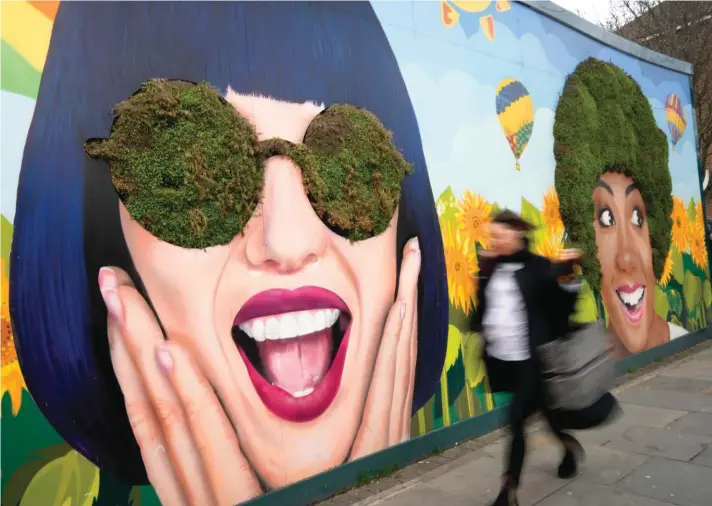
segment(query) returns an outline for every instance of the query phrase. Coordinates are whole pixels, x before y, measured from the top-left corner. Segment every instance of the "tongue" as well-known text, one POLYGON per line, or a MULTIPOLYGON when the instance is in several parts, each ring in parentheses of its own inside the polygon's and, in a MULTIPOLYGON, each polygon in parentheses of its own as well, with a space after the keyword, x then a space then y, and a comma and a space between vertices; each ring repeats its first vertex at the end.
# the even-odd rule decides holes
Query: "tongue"
POLYGON ((330 365, 333 345, 332 332, 331 327, 321 331, 295 338, 279 340, 266 340, 258 343, 259 354, 264 368, 264 374, 268 381, 292 394, 307 394, 306 390, 314 388, 321 380, 328 370, 330 365))

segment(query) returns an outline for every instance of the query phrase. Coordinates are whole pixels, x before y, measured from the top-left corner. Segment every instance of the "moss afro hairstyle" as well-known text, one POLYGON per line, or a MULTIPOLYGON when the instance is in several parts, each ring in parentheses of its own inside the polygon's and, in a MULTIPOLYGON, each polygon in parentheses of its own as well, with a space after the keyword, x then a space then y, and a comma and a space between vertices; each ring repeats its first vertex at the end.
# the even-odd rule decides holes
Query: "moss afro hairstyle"
POLYGON ((560 201, 560 213, 568 235, 573 245, 582 250, 584 275, 593 289, 600 294, 601 268, 598 260, 595 233, 593 224, 594 208, 592 193, 601 175, 606 172, 620 173, 632 179, 640 190, 645 204, 652 251, 654 274, 659 278, 670 246, 671 234, 672 184, 668 166, 668 147, 666 135, 656 124, 651 107, 637 82, 617 66, 590 57, 579 64, 573 73, 568 76, 556 109, 554 131, 555 185, 560 201))
POLYGON ((143 84, 140 90, 114 108, 115 119, 108 139, 89 140, 84 147, 89 156, 109 161, 114 186, 132 218, 159 239, 184 248, 203 248, 228 243, 241 232, 260 201, 263 183, 263 161, 259 155, 259 146, 252 126, 211 86, 175 80, 153 79, 143 84))

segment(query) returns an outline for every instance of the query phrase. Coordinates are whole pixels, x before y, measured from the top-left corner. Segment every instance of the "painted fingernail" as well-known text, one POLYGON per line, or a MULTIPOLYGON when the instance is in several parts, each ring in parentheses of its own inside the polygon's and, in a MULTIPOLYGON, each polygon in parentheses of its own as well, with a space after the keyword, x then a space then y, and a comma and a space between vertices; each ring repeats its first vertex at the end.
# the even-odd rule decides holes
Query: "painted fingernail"
POLYGON ((173 370, 173 361, 172 357, 170 353, 163 345, 159 345, 156 349, 156 359, 159 366, 165 374, 171 374, 173 370))
POLYGON ((400 317, 401 321, 404 320, 406 312, 407 307, 406 302, 402 301, 400 304, 400 317))
POLYGON ((409 248, 412 252, 416 253, 420 253, 419 239, 416 237, 409 241, 409 248))
POLYGON ((98 281, 101 294, 110 315, 120 323, 123 323, 123 307, 117 291, 117 279, 113 270, 106 267, 102 267, 99 272, 98 281))

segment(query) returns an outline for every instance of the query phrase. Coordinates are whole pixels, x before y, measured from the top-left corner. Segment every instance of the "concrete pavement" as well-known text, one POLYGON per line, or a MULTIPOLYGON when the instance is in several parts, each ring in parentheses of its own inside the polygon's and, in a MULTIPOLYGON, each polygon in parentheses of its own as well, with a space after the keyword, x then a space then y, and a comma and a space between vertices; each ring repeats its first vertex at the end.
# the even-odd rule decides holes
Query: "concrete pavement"
MULTIPOLYGON (((519 495, 520 506, 712 506, 712 342, 707 341, 682 354, 683 358, 669 358, 662 364, 653 364, 614 390, 624 409, 624 416, 614 424, 595 430, 577 433, 588 454, 574 480, 559 480, 554 473, 561 457, 558 448, 538 422, 530 428, 529 451, 519 495)), ((492 502, 498 491, 502 467, 505 434, 501 430, 487 436, 461 444, 381 479, 326 501, 323 506, 367 505, 400 506, 486 506, 492 502)))

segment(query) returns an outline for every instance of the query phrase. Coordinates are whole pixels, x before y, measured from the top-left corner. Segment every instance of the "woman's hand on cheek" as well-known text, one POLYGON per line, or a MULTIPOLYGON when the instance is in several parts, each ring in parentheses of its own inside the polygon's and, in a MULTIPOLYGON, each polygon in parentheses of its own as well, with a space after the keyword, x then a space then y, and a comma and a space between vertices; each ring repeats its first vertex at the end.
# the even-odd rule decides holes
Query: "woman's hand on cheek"
POLYGON ((417 287, 421 261, 418 239, 414 238, 406 243, 400 272, 398 296, 387 317, 372 377, 360 427, 353 446, 349 460, 354 460, 400 442, 409 438, 416 362, 417 358, 417 308, 418 296, 417 287))
POLYGON ((101 268, 98 283, 108 311, 108 333, 113 367, 123 393, 129 420, 140 449, 149 479, 163 505, 234 505, 260 495, 261 489, 247 461, 241 452, 236 434, 211 387, 192 359, 178 344, 165 340, 152 311, 133 285, 128 275, 118 268, 101 268))

